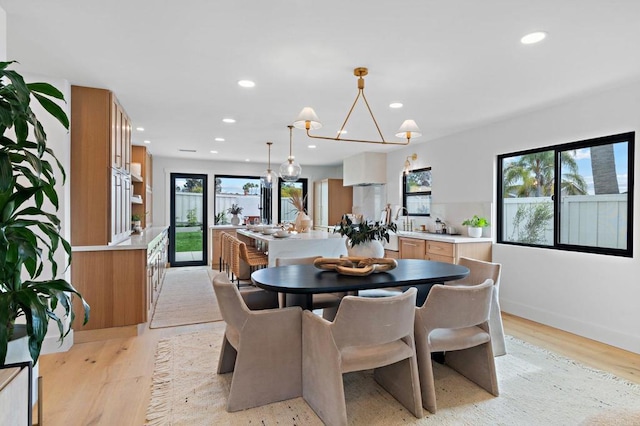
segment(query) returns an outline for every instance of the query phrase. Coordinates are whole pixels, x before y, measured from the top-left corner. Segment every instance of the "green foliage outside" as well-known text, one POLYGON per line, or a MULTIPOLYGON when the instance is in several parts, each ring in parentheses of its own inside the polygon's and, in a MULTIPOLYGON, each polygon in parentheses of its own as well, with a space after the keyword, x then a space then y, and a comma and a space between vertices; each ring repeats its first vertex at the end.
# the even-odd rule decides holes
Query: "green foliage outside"
POLYGON ((191 232, 176 232, 176 252, 183 252, 200 251, 202 250, 203 232, 201 231, 195 231, 191 232))
POLYGON ((195 207, 192 209, 188 210, 187 215, 188 226, 195 226, 199 225, 199 224, 195 207))
POLYGON ((220 212, 216 214, 215 219, 215 224, 218 225, 222 225, 229 224, 229 221, 227 220, 227 216, 224 212, 220 212))
POLYGON ((514 229, 511 236, 511 241, 532 244, 548 244, 545 237, 545 232, 547 229, 547 225, 553 217, 552 203, 538 203, 536 204, 520 205, 514 217, 513 221, 514 229))

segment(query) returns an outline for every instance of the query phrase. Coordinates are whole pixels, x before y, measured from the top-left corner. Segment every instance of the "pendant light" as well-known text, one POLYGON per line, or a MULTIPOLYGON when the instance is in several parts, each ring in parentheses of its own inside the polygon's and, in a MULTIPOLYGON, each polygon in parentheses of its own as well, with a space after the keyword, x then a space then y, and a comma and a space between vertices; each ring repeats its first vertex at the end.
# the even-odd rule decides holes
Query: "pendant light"
POLYGON ((261 182, 263 187, 267 189, 271 189, 273 184, 277 178, 277 174, 272 171, 270 163, 270 154, 271 146, 274 142, 265 142, 268 146, 268 167, 265 173, 261 174, 261 182))
POLYGON ((298 180, 301 174, 301 166, 295 162, 295 158, 292 154, 292 133, 293 125, 288 125, 290 136, 290 151, 288 159, 280 165, 279 174, 282 179, 287 182, 294 182, 298 180))

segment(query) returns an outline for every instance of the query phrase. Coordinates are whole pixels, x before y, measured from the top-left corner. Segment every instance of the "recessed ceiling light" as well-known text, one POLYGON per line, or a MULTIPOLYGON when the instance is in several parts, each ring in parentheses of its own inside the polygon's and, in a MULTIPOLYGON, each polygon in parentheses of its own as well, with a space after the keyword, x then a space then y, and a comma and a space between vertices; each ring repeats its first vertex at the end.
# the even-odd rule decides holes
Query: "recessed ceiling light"
POLYGON ((346 134, 348 133, 347 130, 338 130, 338 132, 336 133, 341 134, 346 134))
POLYGON ((389 107, 395 109, 404 107, 403 106, 403 104, 399 102, 394 102, 390 104, 389 107))
POLYGON ((251 88, 255 87, 255 82, 254 82, 250 80, 240 80, 239 82, 238 80, 238 85, 245 88, 251 88))
POLYGON ((308 148, 311 149, 315 149, 316 147, 316 145, 308 145, 308 148))
POLYGON ((146 144, 150 144, 152 142, 149 140, 144 140, 145 145, 146 144))
POLYGON ((534 44, 539 42, 546 38, 547 34, 546 32, 540 31, 536 31, 538 32, 533 32, 525 35, 520 40, 522 44, 534 44))
POLYGON ((223 118, 223 120, 222 121, 226 123, 235 123, 236 121, 235 119, 231 118, 223 118))
POLYGON ((225 139, 220 137, 216 137, 214 140, 218 142, 222 142, 226 140, 225 139))
POLYGON ((246 160, 245 158, 245 162, 250 162, 251 161, 248 157, 246 160))
POLYGON ((215 154, 217 154, 219 152, 215 150, 211 150, 210 153, 215 154))
POLYGON ((136 130, 140 132, 144 132, 142 131, 146 130, 142 127, 137 127, 136 130))

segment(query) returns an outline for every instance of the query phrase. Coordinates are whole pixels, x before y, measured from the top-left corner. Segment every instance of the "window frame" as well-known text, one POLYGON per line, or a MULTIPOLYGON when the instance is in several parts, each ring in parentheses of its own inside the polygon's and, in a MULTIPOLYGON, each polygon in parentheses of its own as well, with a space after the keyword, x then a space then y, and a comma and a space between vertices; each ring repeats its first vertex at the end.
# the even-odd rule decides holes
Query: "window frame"
POLYGON ((407 193, 407 184, 408 176, 413 173, 429 172, 431 175, 432 167, 425 167, 423 168, 411 170, 406 173, 403 173, 402 178, 402 192, 403 208, 407 210, 405 210, 407 216, 431 217, 431 209, 432 193, 431 188, 429 191, 411 192, 407 193), (410 212, 408 208, 408 197, 427 196, 429 197, 429 213, 422 213, 410 212))
POLYGON ((549 249, 626 257, 633 257, 634 187, 634 166, 635 132, 628 132, 556 145, 497 155, 497 223, 496 242, 501 244, 549 249), (627 142, 627 213, 626 248, 599 247, 565 243, 560 242, 561 230, 561 197, 554 196, 561 193, 562 178, 557 180, 556 176, 561 176, 561 153, 565 151, 577 150, 596 146, 612 144, 627 142), (535 244, 504 240, 504 197, 503 189, 504 171, 504 159, 548 151, 554 151, 554 179, 552 200, 553 204, 553 241, 551 245, 535 244))
POLYGON ((294 182, 288 182, 278 177, 277 193, 278 201, 278 208, 277 213, 278 223, 282 223, 281 212, 282 214, 282 188, 284 184, 294 183, 302 183, 302 194, 304 202, 304 206, 305 212, 308 212, 308 178, 300 178, 294 182))

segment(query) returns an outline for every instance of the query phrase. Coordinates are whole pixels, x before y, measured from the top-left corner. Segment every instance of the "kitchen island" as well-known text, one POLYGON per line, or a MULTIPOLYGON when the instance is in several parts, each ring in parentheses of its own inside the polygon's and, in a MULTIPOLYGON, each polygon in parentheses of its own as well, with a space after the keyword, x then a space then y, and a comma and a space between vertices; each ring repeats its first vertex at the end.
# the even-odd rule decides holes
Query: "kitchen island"
POLYGON ((268 266, 271 267, 275 266, 275 258, 290 258, 316 256, 331 257, 339 257, 342 255, 347 255, 347 251, 345 241, 347 240, 340 235, 321 231, 312 230, 308 232, 293 234, 286 238, 280 238, 245 229, 236 229, 237 237, 246 243, 263 247, 263 251, 268 252, 268 266))

